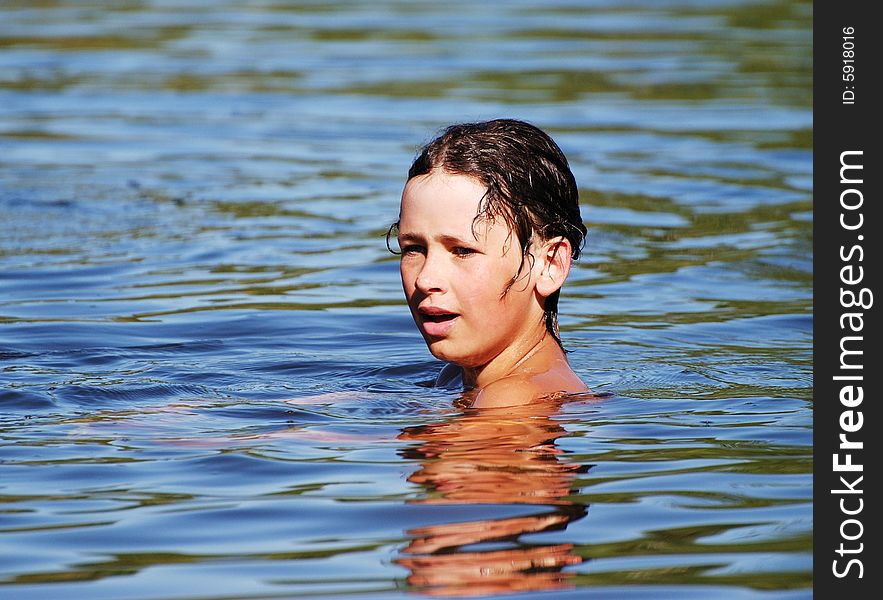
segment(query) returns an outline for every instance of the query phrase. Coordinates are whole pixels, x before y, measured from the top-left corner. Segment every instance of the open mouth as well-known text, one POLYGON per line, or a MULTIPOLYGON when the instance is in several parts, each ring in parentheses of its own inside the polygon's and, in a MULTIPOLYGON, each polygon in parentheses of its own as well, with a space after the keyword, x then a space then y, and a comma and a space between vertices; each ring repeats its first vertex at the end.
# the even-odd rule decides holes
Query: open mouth
POLYGON ((458 315, 454 313, 434 314, 427 314, 421 313, 421 316, 424 322, 439 323, 450 321, 456 318, 458 315))
POLYGON ((454 326, 455 322, 460 315, 438 307, 429 306, 418 309, 419 317, 419 325, 424 334, 434 338, 442 338, 447 336, 454 326))

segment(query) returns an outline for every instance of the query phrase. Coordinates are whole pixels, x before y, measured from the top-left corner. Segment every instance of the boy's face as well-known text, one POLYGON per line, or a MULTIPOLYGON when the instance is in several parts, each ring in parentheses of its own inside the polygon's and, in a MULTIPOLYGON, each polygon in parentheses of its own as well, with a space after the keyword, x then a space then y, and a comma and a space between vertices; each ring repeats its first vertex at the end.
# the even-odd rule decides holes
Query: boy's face
POLYGON ((404 291, 413 317, 432 354, 438 358, 466 367, 478 367, 488 363, 514 342, 529 335, 543 319, 542 305, 535 293, 536 274, 526 261, 518 279, 503 295, 522 263, 521 248, 504 221, 474 220, 486 188, 473 178, 436 171, 412 178, 405 186, 402 197, 398 240, 402 251, 400 267, 404 291))

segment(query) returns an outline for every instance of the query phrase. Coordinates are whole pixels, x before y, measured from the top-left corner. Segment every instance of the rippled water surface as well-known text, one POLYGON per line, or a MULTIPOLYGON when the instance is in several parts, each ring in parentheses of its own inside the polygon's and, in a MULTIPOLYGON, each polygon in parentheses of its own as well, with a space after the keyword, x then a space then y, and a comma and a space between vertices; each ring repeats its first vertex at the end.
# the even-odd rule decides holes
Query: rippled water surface
POLYGON ((281 0, 7 1, 0 4, 0 564, 0 596, 7 598, 126 599, 391 598, 520 594, 532 598, 806 598, 812 596, 811 2, 730 0, 489 2, 285 2, 281 0), (414 151, 447 123, 501 116, 528 119, 550 132, 568 154, 579 185, 589 241, 562 294, 560 323, 573 367, 603 398, 496 411, 458 410, 455 392, 425 386, 438 372, 404 306, 396 261, 383 242, 414 151))

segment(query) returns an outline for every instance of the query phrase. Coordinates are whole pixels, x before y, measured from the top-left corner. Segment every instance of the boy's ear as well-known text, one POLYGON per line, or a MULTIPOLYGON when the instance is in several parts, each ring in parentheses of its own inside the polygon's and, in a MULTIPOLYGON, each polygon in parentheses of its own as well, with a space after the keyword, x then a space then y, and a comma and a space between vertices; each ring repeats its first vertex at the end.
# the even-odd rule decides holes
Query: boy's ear
POLYGON ((549 296, 561 288, 569 274, 572 260, 572 246, 569 240, 561 235, 542 242, 540 253, 541 270, 537 282, 537 292, 544 298, 549 296))

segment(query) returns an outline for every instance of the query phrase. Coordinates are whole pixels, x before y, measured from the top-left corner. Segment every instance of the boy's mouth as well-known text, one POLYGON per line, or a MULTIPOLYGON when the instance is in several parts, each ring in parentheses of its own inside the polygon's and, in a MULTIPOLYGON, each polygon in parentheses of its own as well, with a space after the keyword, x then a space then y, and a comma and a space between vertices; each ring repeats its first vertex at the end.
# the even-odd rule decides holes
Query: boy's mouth
POLYGON ((424 322, 428 322, 439 323, 448 321, 452 320, 458 316, 457 314, 453 313, 427 314, 421 313, 424 322))
POLYGON ((459 314, 451 312, 435 307, 424 307, 418 309, 423 330, 429 335, 435 337, 444 336, 450 329, 453 325, 453 321, 459 316, 459 314))

